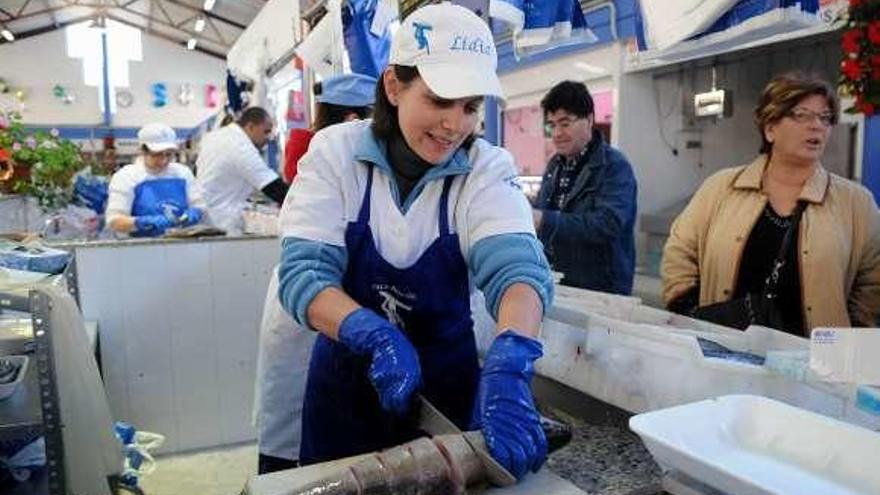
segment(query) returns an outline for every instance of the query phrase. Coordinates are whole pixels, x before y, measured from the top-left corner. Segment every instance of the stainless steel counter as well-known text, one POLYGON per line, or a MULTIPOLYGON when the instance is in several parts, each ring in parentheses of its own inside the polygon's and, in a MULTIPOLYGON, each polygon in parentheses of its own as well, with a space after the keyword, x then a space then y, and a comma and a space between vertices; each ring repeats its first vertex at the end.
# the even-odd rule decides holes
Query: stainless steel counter
POLYGON ((135 246, 164 245, 164 244, 175 245, 195 243, 200 243, 207 244, 219 242, 237 242, 267 239, 281 239, 276 236, 264 235, 242 235, 240 236, 212 236, 185 238, 170 238, 166 237, 148 238, 100 239, 101 240, 79 240, 48 242, 47 245, 60 249, 73 249, 85 247, 91 248, 104 247, 108 247, 121 248, 135 246))

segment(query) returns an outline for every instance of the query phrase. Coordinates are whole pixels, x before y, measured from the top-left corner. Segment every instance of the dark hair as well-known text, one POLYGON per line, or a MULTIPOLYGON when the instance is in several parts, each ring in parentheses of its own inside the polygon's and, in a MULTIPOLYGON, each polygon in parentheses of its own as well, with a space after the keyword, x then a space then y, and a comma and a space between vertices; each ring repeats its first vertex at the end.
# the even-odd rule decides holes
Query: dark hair
POLYGON ((838 95, 832 86, 823 79, 798 72, 794 72, 775 77, 765 87, 754 112, 754 117, 761 139, 760 153, 771 153, 773 144, 766 139, 765 130, 767 126, 775 123, 789 115, 793 108, 806 98, 813 95, 821 96, 826 99, 832 115, 832 124, 837 124, 840 104, 838 95))
POLYGON ((314 130, 320 130, 328 126, 344 122, 349 115, 354 114, 360 119, 364 119, 368 117, 371 111, 371 107, 365 106, 346 106, 327 103, 319 103, 317 107, 316 115, 314 123, 314 130))
MULTIPOLYGON (((377 82, 375 97, 375 104, 373 110, 373 120, 371 126, 373 133, 378 139, 389 140, 395 135, 400 134, 400 130, 397 112, 397 108, 388 100, 385 89, 384 82, 384 77, 380 75, 377 82)), ((397 79, 404 84, 409 84, 420 76, 417 68, 408 66, 393 65, 392 68, 397 79)))
MULTIPOLYGON (((402 136, 397 113, 397 107, 391 104, 386 95, 384 83, 384 77, 380 74, 376 85, 375 102, 373 109, 371 129, 377 139, 388 141, 395 136, 402 136)), ((407 86, 420 76, 418 69, 410 66, 392 65, 396 78, 407 86)), ((470 149, 477 137, 475 133, 463 140, 461 148, 470 149)))
POLYGON ((564 81, 555 85, 544 97, 541 101, 541 106, 545 117, 561 109, 578 117, 585 118, 594 114, 594 102, 585 84, 573 81, 564 81))
POLYGON ((271 120, 270 114, 264 109, 260 107, 251 107, 244 110, 237 122, 240 126, 244 127, 248 124, 261 125, 271 120))

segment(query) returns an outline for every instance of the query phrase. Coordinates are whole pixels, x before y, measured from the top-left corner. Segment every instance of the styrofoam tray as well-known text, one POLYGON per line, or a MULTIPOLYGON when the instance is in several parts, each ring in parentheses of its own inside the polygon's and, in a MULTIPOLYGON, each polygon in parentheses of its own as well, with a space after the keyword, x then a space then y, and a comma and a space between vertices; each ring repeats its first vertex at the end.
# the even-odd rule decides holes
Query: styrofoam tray
POLYGON ((729 395, 717 398, 637 415, 630 419, 630 428, 639 435, 660 466, 665 470, 677 470, 724 492, 738 495, 797 494, 847 495, 880 493, 880 433, 855 426, 763 397, 748 395, 729 395))
POLYGON ((15 380, 4 384, 0 384, 0 400, 4 400, 14 394, 19 384, 22 382, 27 370, 28 361, 28 357, 24 355, 10 355, 6 356, 0 356, 0 359, 7 360, 18 364, 19 366, 15 380))

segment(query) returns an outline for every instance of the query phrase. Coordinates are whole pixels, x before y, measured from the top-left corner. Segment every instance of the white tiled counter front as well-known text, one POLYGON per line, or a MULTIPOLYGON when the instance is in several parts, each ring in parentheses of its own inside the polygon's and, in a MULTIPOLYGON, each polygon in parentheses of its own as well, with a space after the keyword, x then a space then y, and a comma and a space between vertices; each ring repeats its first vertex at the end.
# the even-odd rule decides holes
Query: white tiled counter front
POLYGON ((106 391, 115 418, 134 424, 138 429, 160 433, 168 438, 161 452, 167 453, 248 441, 256 438, 251 418, 260 318, 269 277, 279 259, 280 243, 274 236, 190 240, 168 240, 83 243, 71 247, 75 249, 82 311, 85 318, 99 322, 102 364, 106 391))

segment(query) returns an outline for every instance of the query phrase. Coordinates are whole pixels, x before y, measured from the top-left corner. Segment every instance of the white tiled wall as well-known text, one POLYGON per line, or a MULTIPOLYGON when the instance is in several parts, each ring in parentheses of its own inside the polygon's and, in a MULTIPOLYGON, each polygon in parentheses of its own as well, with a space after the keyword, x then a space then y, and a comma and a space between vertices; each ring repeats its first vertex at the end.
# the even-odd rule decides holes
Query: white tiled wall
POLYGON ((251 440, 256 436, 250 420, 253 395, 259 323, 269 277, 279 258, 279 243, 277 239, 245 240, 76 248, 82 310, 85 318, 99 321, 104 382, 115 419, 130 422, 139 429, 161 433, 167 437, 163 452, 183 451, 251 440))

